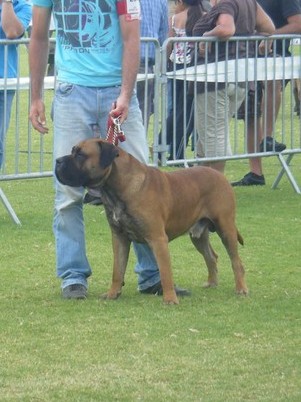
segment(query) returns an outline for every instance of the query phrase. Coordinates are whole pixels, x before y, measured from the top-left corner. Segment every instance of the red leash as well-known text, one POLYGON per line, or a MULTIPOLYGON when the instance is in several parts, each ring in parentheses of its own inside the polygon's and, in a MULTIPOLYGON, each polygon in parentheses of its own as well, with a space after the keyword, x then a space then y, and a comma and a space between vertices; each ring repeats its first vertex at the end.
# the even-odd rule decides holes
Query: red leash
POLYGON ((119 141, 122 142, 126 140, 125 134, 124 133, 121 129, 120 116, 116 117, 113 117, 109 115, 107 125, 107 133, 106 140, 116 146, 118 145, 119 141))
MULTIPOLYGON (((106 141, 110 142, 116 146, 118 145, 119 141, 122 142, 126 140, 125 134, 124 133, 121 129, 120 116, 116 117, 111 117, 109 114, 107 124, 107 132, 106 141)), ((101 200, 101 191, 98 189, 92 188, 88 188, 88 193, 94 198, 100 198, 101 200)))

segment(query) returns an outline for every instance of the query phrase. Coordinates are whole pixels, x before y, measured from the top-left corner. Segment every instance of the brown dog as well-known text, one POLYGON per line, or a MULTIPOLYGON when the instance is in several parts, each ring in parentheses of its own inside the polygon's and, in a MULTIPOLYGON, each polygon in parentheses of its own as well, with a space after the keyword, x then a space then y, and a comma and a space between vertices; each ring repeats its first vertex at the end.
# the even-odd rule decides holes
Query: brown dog
POLYGON ((71 186, 83 186, 88 188, 101 189, 101 196, 112 232, 114 259, 113 275, 111 289, 103 296, 109 299, 116 299, 121 293, 127 264, 131 241, 147 243, 154 253, 160 272, 164 302, 168 304, 179 304, 174 288, 168 242, 185 233, 189 232, 192 243, 203 256, 209 272, 206 287, 217 286, 217 256, 209 243, 209 231, 217 231, 230 257, 234 274, 237 294, 247 294, 247 287, 244 280, 244 269, 238 253, 237 242, 244 243, 235 225, 235 202, 233 190, 223 175, 213 169, 205 167, 196 167, 165 173, 156 168, 146 166, 129 154, 108 142, 98 139, 92 139, 80 143, 72 149, 72 154, 57 159, 55 173, 61 183, 71 186))

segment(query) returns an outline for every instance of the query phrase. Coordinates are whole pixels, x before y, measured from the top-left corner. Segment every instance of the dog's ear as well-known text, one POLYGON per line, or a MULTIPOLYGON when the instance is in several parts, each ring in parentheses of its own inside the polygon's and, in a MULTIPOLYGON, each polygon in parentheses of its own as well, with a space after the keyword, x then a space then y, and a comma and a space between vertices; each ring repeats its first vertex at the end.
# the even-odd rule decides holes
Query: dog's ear
POLYGON ((111 165, 114 159, 119 156, 119 152, 117 147, 111 143, 102 141, 103 142, 99 142, 100 152, 100 167, 104 169, 111 165))

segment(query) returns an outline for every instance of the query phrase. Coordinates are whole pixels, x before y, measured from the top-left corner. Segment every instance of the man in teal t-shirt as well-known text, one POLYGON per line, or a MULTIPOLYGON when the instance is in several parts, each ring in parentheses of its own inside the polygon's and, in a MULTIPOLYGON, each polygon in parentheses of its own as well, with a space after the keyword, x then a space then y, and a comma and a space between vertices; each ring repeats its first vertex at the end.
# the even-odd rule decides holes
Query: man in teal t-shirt
MULTIPOLYGON (((54 128, 54 159, 69 153, 74 145, 80 141, 100 135, 105 139, 109 114, 120 116, 127 139, 120 146, 144 163, 148 163, 148 147, 142 122, 142 118, 134 88, 139 65, 140 29, 140 7, 139 0, 100 0, 96 1, 74 0, 33 0, 33 24, 29 52, 31 76, 32 104, 30 116, 33 125, 41 134, 48 133, 45 116, 45 109, 42 97, 42 87, 47 59, 48 45, 48 31, 51 12, 53 10, 56 27, 56 37, 57 43, 55 56, 58 83, 53 104, 52 113, 54 128)), ((84 189, 65 186, 56 181, 56 188, 54 222, 54 233, 56 241, 56 257, 57 275, 62 281, 62 294, 64 298, 83 299, 87 294, 87 279, 92 273, 86 254, 82 202, 84 189)), ((138 261, 135 270, 138 275, 138 289, 144 293, 157 293, 161 286, 159 271, 152 252, 147 245, 133 243, 138 261)), ((176 289, 185 293, 184 289, 176 289)))

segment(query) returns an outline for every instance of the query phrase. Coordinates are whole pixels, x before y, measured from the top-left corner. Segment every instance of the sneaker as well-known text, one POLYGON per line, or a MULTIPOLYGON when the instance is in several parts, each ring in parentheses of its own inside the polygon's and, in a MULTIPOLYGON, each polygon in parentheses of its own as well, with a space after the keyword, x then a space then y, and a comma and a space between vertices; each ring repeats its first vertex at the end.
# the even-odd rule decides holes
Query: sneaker
POLYGON ((81 284, 71 284, 73 285, 66 286, 62 291, 62 297, 65 299, 86 299, 87 297, 87 290, 85 286, 81 284))
MULTIPOLYGON (((149 294, 153 295, 162 296, 163 294, 163 289, 160 281, 158 283, 152 286, 142 290, 140 290, 140 293, 145 294, 149 294)), ((175 287, 175 291, 177 296, 191 296, 191 292, 189 290, 177 287, 176 285, 175 287)))
POLYGON ((85 204, 96 205, 94 206, 102 205, 103 203, 100 197, 98 196, 91 195, 91 194, 87 192, 84 197, 83 202, 85 204))
POLYGON ((271 137, 267 136, 260 144, 260 152, 265 152, 265 151, 269 152, 273 151, 277 152, 281 152, 286 149, 286 145, 278 142, 271 137))
POLYGON ((232 182, 231 185, 235 187, 236 186, 242 186, 261 185, 265 185, 265 179, 263 175, 258 175, 252 172, 247 173, 242 179, 236 182, 232 182))

